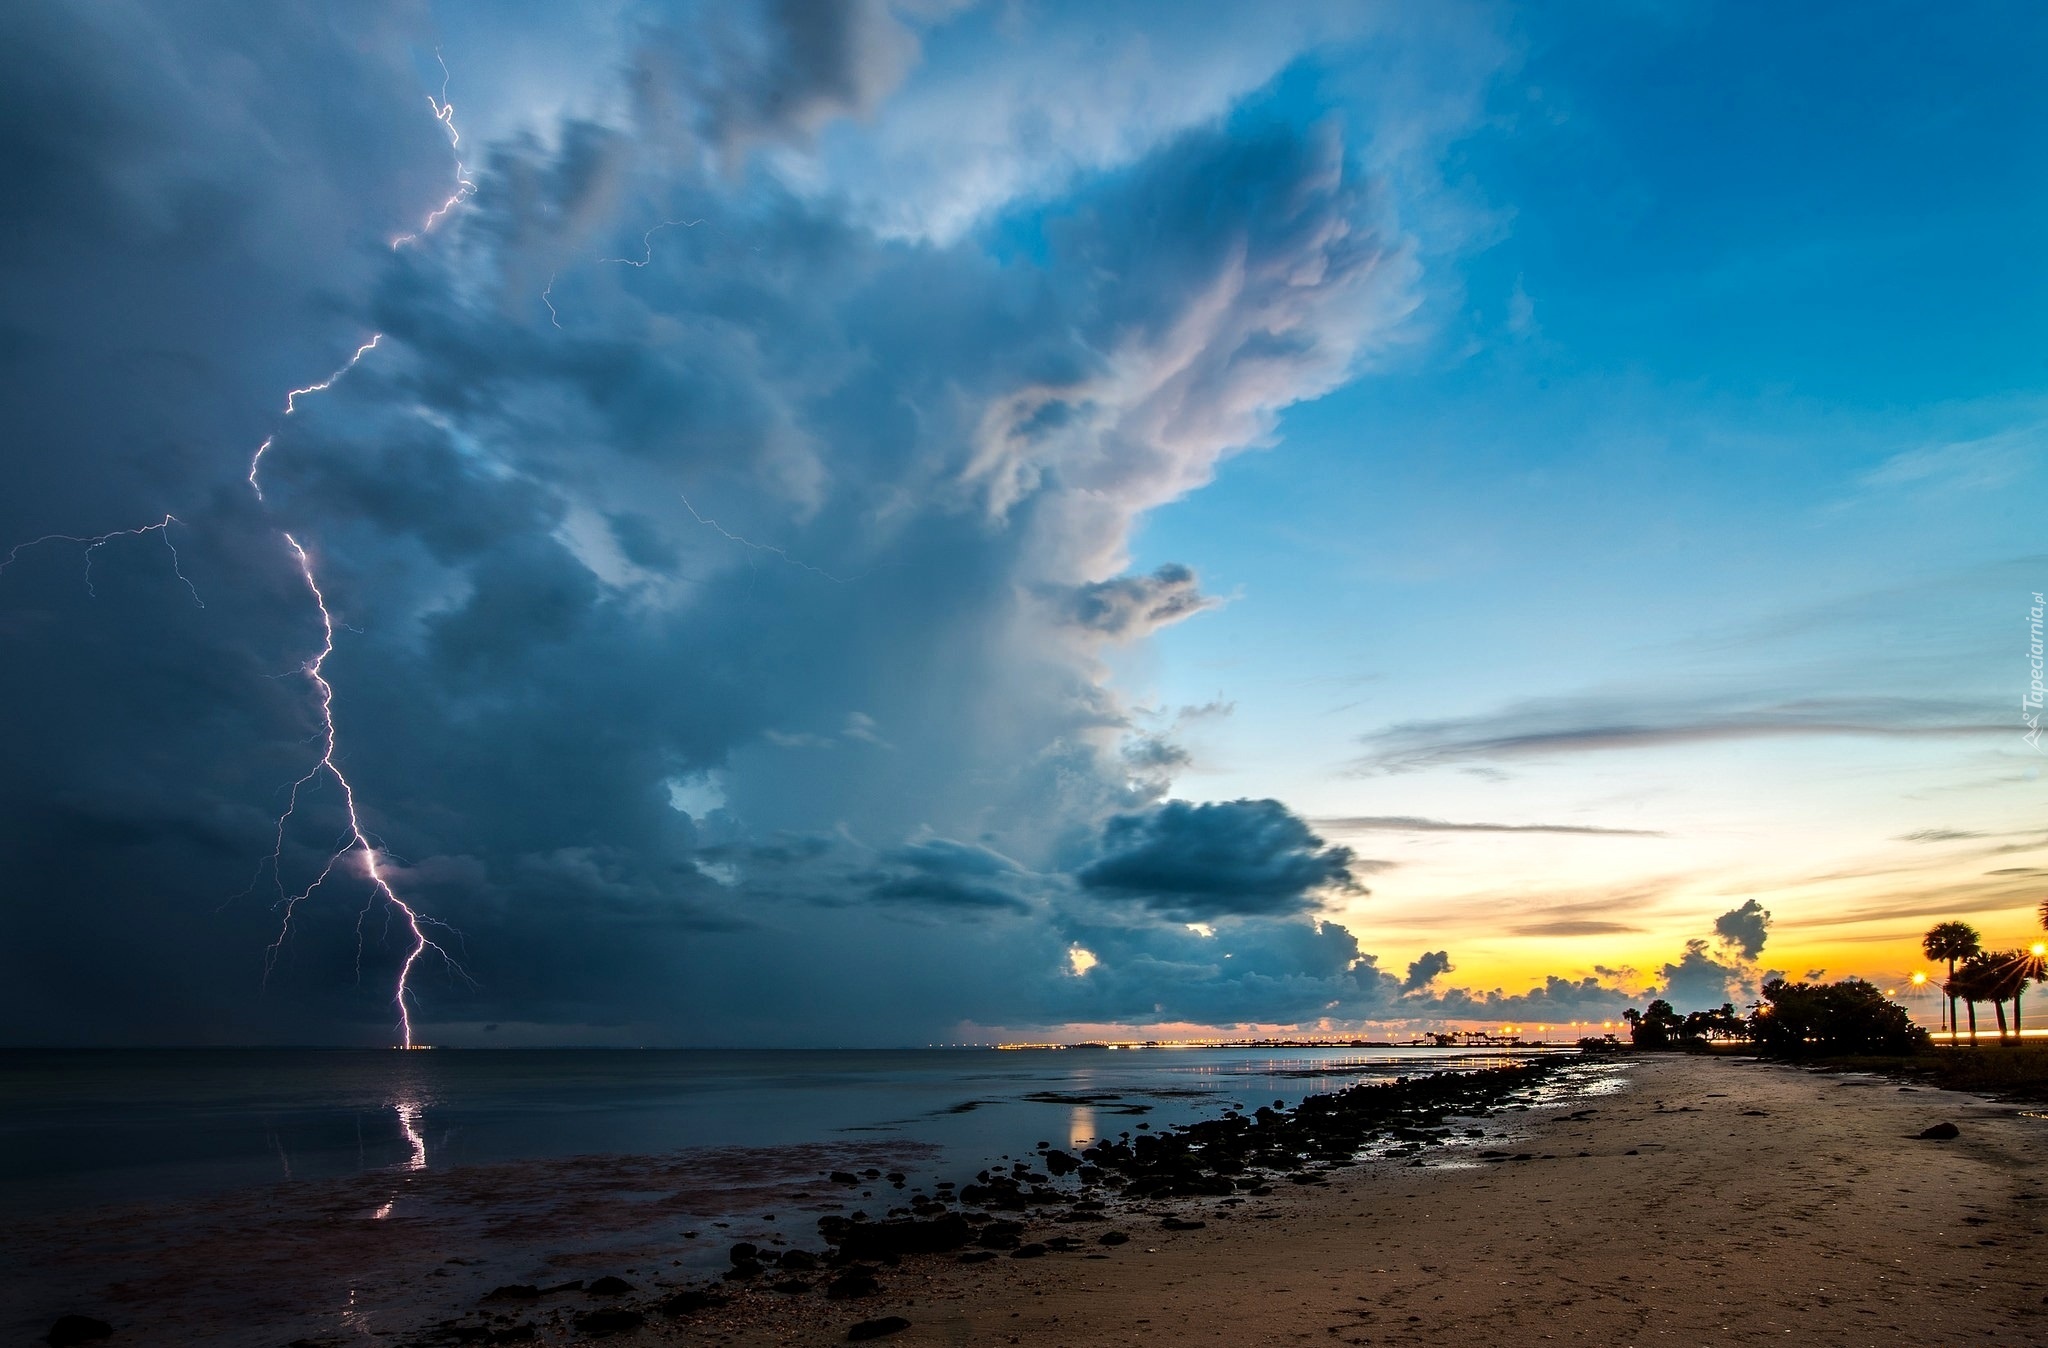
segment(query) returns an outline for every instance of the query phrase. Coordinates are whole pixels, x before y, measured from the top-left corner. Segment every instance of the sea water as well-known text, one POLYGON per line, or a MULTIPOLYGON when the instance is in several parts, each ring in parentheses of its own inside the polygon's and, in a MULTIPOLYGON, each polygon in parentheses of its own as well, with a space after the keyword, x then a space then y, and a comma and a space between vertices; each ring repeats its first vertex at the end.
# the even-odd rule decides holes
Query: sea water
POLYGON ((45 1050, 0 1052, 0 1207, 48 1212, 107 1203, 174 1199, 280 1182, 535 1159, 873 1141, 910 1143, 967 1170, 1043 1142, 1069 1149, 1139 1127, 1167 1127, 1228 1108, 1285 1102, 1371 1080, 1527 1060, 1530 1049, 1161 1047, 1069 1049, 767 1050, 45 1050))

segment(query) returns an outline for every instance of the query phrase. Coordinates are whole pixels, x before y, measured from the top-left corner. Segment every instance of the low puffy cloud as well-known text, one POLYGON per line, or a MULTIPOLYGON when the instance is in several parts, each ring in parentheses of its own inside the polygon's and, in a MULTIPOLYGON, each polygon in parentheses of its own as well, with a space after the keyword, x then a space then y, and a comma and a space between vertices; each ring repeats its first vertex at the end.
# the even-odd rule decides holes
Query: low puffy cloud
POLYGON ((1201 593, 1195 572, 1183 565, 1168 563, 1146 576, 1125 576, 1075 587, 1064 595, 1061 606, 1068 620, 1077 627, 1118 641, 1138 639, 1215 606, 1215 601, 1201 593))
POLYGON ((1426 988, 1440 977, 1453 971, 1447 951, 1426 952, 1410 963, 1400 986, 1402 993, 1412 993, 1426 988))
POLYGON ((1715 920, 1714 929, 1719 939, 1737 952, 1743 960, 1754 960, 1762 950, 1768 936, 1771 914, 1755 899, 1750 899, 1735 909, 1723 914, 1715 920))
POLYGON ((1082 888, 1114 901, 1135 903, 1172 919, 1195 922, 1228 916, 1295 914, 1316 909, 1328 891, 1361 892, 1351 868, 1353 853, 1346 847, 1329 845, 1276 800, 1241 800, 1202 804, 1172 800, 1149 810, 1115 816, 1104 825, 1100 856, 1076 873, 1082 888))

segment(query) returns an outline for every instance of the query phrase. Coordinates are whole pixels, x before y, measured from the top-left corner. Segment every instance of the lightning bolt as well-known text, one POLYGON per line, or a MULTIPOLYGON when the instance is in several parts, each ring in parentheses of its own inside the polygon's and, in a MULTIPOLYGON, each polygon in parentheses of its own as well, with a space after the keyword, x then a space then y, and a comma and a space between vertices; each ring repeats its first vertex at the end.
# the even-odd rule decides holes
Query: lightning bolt
POLYGON ((450 73, 438 47, 434 55, 444 74, 440 98, 428 94, 427 99, 434 116, 448 134, 455 167, 455 189, 438 207, 428 213, 418 231, 400 235, 393 239, 390 246, 395 251, 417 241, 422 236, 433 231, 451 212, 476 190, 475 183, 469 178, 460 153, 460 133, 454 121, 455 110, 447 98, 450 73))
MULTIPOLYGON (((289 532, 283 534, 320 616, 323 638, 319 651, 299 669, 312 686, 320 721, 321 754, 313 766, 290 786, 287 806, 276 822, 274 849, 269 862, 283 914, 277 938, 265 949, 266 980, 289 937, 297 905, 310 899, 340 867, 357 867, 372 888, 371 898, 358 916, 358 961, 361 953, 362 922, 381 900, 388 920, 395 915, 413 940, 399 969, 393 996, 403 1048, 415 1048, 410 980, 421 959, 433 951, 455 975, 469 981, 461 965, 428 932, 454 930, 412 907, 398 894, 385 874, 379 849, 363 827, 354 789, 337 762, 338 736, 334 708, 335 690, 323 671, 335 649, 336 626, 307 550, 289 532), (302 792, 323 775, 331 777, 340 791, 348 822, 316 878, 296 894, 285 894, 281 871, 287 829, 297 810, 302 792)), ((51 534, 13 546, 0 562, 1 574, 27 549, 57 541, 85 544, 85 582, 89 594, 96 598, 90 569, 97 549, 118 538, 158 533, 171 554, 174 572, 201 608, 205 604, 182 569, 168 527, 182 522, 168 512, 159 523, 92 536, 51 534)), ((394 250, 430 232, 476 189, 460 157, 460 135, 448 97, 449 70, 439 50, 435 53, 444 75, 440 97, 428 96, 430 110, 448 134, 455 163, 455 192, 426 216, 419 232, 393 240, 394 250)), ((381 343, 383 333, 375 333, 326 379, 286 392, 282 417, 296 415, 298 399, 329 390, 381 343)), ((264 459, 275 443, 275 431, 255 448, 246 477, 259 502, 265 498, 259 478, 264 459)), ((403 1109, 400 1118, 415 1147, 415 1162, 424 1165, 424 1146, 403 1109)))
POLYGON ((547 285, 541 293, 541 299, 549 311, 552 325, 560 330, 562 326, 559 322, 558 313, 552 302, 551 295, 556 278, 556 274, 551 274, 547 285))
POLYGON ((296 907, 314 894, 340 866, 356 856, 363 876, 412 937, 412 945, 401 965, 394 994, 403 1048, 416 1048, 411 1017, 409 980, 419 960, 432 950, 451 971, 467 978, 459 963, 427 934, 427 926, 445 927, 407 904, 391 885, 380 864, 380 852, 363 828, 353 786, 335 760, 339 740, 334 711, 334 689, 324 672, 325 663, 335 650, 335 624, 307 550, 288 532, 284 535, 321 619, 323 638, 320 650, 300 667, 314 690, 314 700, 320 719, 321 756, 311 769, 291 785, 287 808, 277 823, 277 848, 272 857, 273 868, 281 866, 285 829, 296 810, 301 790, 323 775, 330 776, 340 791, 348 826, 316 878, 302 890, 282 899, 283 916, 278 936, 266 951, 266 977, 288 939, 296 907))
POLYGON ((54 533, 14 545, 0 562, 0 575, 15 562, 21 553, 42 544, 61 541, 84 544, 84 580, 89 596, 96 599, 97 595, 92 579, 93 554, 101 547, 118 538, 143 536, 152 533, 158 533, 171 555, 174 573, 185 586, 198 607, 205 608, 204 603, 192 582, 182 571, 178 552, 168 532, 170 525, 184 522, 167 513, 159 523, 129 529, 115 530, 95 536, 73 536, 54 533))
POLYGON ((748 549, 773 555, 789 565, 811 573, 835 584, 844 585, 862 578, 869 573, 865 571, 851 577, 841 577, 796 558, 779 546, 759 543, 734 533, 715 520, 700 513, 685 494, 678 492, 679 497, 693 519, 732 542, 748 549))
MULTIPOLYGON (((326 391, 349 372, 371 351, 377 348, 382 339, 383 333, 375 333, 365 342, 338 368, 324 379, 310 385, 290 390, 286 395, 283 414, 287 418, 295 414, 298 397, 326 391)), ((247 478, 259 501, 265 500, 259 479, 260 468, 263 458, 273 446, 275 438, 275 432, 261 442, 252 456, 247 478)))
POLYGON ((700 219, 682 220, 682 219, 664 221, 646 231, 643 236, 643 258, 639 260, 627 258, 605 257, 596 259, 601 263, 616 263, 642 269, 651 263, 653 235, 666 229, 676 227, 693 228, 705 223, 700 219))

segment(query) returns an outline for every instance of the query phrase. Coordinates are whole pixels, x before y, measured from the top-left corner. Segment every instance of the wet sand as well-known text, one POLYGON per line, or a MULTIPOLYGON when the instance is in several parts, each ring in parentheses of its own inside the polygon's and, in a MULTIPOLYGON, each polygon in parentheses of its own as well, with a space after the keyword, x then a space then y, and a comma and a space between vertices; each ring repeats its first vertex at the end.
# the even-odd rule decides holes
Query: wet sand
POLYGON ((1232 1209, 1182 1201, 1171 1208, 1209 1222, 1201 1231, 1162 1233, 1155 1218, 1117 1222, 1135 1238, 1100 1260, 1073 1254, 964 1267, 937 1261, 890 1271, 887 1295, 841 1304, 750 1291, 734 1306, 603 1342, 776 1344, 840 1342, 852 1321, 898 1314, 913 1323, 885 1342, 908 1344, 1505 1344, 2012 1344, 2048 1341, 2048 1120, 1976 1097, 1734 1060, 1658 1057, 1630 1060, 1620 1091, 1525 1114, 1517 1160, 1487 1162, 1426 1152, 1423 1165, 1385 1163, 1342 1173, 1326 1188, 1291 1190, 1232 1209), (1955 1142, 1915 1141, 1910 1135, 1946 1119, 1961 1126, 1955 1142))

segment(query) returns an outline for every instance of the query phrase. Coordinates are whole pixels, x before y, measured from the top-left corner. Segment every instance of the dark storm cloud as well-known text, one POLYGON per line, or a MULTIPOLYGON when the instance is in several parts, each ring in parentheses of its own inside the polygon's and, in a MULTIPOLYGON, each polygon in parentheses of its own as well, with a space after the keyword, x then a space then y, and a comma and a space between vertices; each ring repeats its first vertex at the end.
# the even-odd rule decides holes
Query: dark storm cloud
POLYGON ((1202 921, 1217 917, 1298 913, 1318 908, 1326 891, 1358 891, 1348 848, 1328 845, 1277 801, 1242 800, 1202 804, 1171 800, 1151 810, 1112 817, 1103 828, 1102 855, 1077 873, 1081 886, 1115 900, 1134 902, 1180 921, 1202 921))
POLYGON ((1294 1023, 1326 1017, 1353 1018, 1373 1014, 1395 1002, 1399 982, 1361 950, 1354 935, 1341 925, 1301 918, 1220 918, 1209 935, 1180 926, 1114 926, 1079 924, 1071 930, 1075 941, 1102 961, 1084 974, 1068 977, 1051 1005, 1060 1021, 1185 1021, 1214 1024, 1294 1023))
POLYGON ((86 597, 76 546, 39 548, 0 578, 0 702, 19 708, 0 747, 0 823, 17 924, 0 957, 11 1037, 384 1041, 395 947, 372 942, 354 969, 361 877, 338 872, 299 913, 267 992, 257 990, 277 899, 317 877, 342 818, 332 783, 311 784, 269 870, 282 789, 314 764, 318 724, 302 673, 321 628, 280 530, 305 544, 339 626, 330 663, 341 758, 397 886, 451 926, 473 984, 429 968, 417 986, 424 1024, 521 1025, 600 1042, 923 1042, 955 1020, 1155 1015, 1273 1021, 1390 1006, 1400 989, 1345 928, 1307 916, 1367 867, 1274 802, 1159 803, 1179 747, 1139 735, 1099 664, 1102 651, 1208 606, 1185 566, 1126 575, 1131 523, 1269 436, 1282 409, 1337 387, 1413 307, 1413 253, 1335 128, 1242 115, 1162 138, 1007 223, 1044 241, 1022 260, 975 238, 914 244, 878 238, 814 180, 761 167, 874 116, 917 63, 920 39, 882 4, 635 9, 629 46, 553 54, 600 96, 554 114, 449 50, 455 102, 517 129, 462 145, 475 191, 432 235, 393 250, 454 187, 448 140, 424 104, 442 78, 418 10, 268 6, 222 18, 180 7, 24 4, 0 15, 0 381, 13 419, 0 539, 130 527, 174 510, 193 606, 154 537, 101 548, 86 597), (324 377, 375 331, 377 350, 285 422, 282 393, 324 377), (275 432, 259 504, 244 480, 254 445, 275 432), (1103 963, 1074 976, 1074 943, 1103 963))

